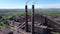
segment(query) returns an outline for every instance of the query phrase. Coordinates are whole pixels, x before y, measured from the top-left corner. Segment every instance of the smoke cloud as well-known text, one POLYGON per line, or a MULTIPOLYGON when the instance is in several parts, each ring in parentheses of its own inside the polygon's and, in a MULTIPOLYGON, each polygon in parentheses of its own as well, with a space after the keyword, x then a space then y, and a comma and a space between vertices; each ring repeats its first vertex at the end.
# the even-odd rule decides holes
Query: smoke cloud
POLYGON ((39 0, 26 0, 25 1, 27 5, 29 1, 33 2, 32 3, 32 4, 36 4, 39 3, 39 0))
POLYGON ((26 4, 29 4, 27 3, 31 0, 25 0, 26 4))

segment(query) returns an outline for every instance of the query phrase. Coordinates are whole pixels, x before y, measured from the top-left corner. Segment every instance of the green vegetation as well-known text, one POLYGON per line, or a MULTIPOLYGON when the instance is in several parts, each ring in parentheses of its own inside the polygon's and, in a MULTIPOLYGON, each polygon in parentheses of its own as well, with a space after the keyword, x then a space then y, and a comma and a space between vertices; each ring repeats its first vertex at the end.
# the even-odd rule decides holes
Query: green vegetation
POLYGON ((53 15, 57 15, 60 16, 60 12, 54 11, 55 12, 51 11, 48 11, 44 12, 40 12, 43 14, 53 15))
POLYGON ((7 20, 0 20, 0 28, 7 28, 8 26, 9 25, 7 20))
MULTIPOLYGON (((1 15, 3 19, 1 20, 0 21, 0 28, 7 28, 9 25, 8 20, 11 18, 15 18, 17 16, 21 16, 25 15, 25 13, 23 9, 19 10, 10 10, 12 11, 8 10, 0 11, 0 15, 1 15)), ((43 14, 52 15, 56 15, 60 16, 60 11, 56 11, 52 10, 53 11, 49 10, 35 10, 35 13, 39 14, 43 14)), ((27 10, 30 12, 27 13, 31 14, 31 10, 27 10)), ((58 34, 60 33, 56 33, 54 34, 58 34)))
POLYGON ((53 33, 56 34, 60 34, 60 33, 56 32, 53 33))

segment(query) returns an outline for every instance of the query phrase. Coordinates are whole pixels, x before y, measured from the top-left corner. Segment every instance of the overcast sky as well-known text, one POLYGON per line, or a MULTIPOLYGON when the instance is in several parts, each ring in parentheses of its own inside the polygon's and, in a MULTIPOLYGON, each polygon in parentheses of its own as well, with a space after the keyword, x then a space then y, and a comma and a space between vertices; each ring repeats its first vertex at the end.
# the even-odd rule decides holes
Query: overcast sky
MULTIPOLYGON (((35 8, 60 8, 60 0, 29 0, 28 5, 29 8, 31 8, 31 5, 34 3, 32 2, 36 3, 35 6, 35 8)), ((0 0, 0 9, 12 9, 21 8, 19 9, 24 8, 25 4, 25 0, 0 0)))

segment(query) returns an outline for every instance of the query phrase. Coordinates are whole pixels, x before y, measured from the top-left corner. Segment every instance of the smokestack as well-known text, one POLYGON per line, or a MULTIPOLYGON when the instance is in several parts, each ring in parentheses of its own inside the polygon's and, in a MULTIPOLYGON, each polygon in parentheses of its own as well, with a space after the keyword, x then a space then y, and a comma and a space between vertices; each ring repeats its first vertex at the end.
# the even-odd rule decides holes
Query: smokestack
POLYGON ((25 31, 28 32, 28 12, 27 5, 25 5, 25 21, 26 19, 25 24, 25 31))
POLYGON ((31 15, 32 22, 31 29, 31 33, 34 34, 34 5, 32 5, 32 17, 31 15))

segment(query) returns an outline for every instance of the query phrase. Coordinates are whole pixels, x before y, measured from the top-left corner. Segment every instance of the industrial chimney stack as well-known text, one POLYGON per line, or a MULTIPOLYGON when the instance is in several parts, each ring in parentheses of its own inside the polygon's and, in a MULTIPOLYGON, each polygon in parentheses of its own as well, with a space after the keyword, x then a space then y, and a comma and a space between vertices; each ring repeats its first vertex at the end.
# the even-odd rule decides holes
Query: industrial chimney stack
POLYGON ((34 34, 34 5, 32 5, 32 17, 31 15, 32 22, 31 29, 31 33, 34 34))
POLYGON ((28 32, 28 12, 27 5, 25 5, 25 21, 26 19, 25 24, 25 31, 28 32))
MULTIPOLYGON (((31 28, 31 33, 34 34, 35 34, 34 31, 34 5, 32 5, 32 10, 31 21, 32 21, 31 28)), ((25 20, 26 18, 25 25, 25 31, 28 32, 28 12, 27 5, 25 5, 25 17, 26 15, 25 20)))

